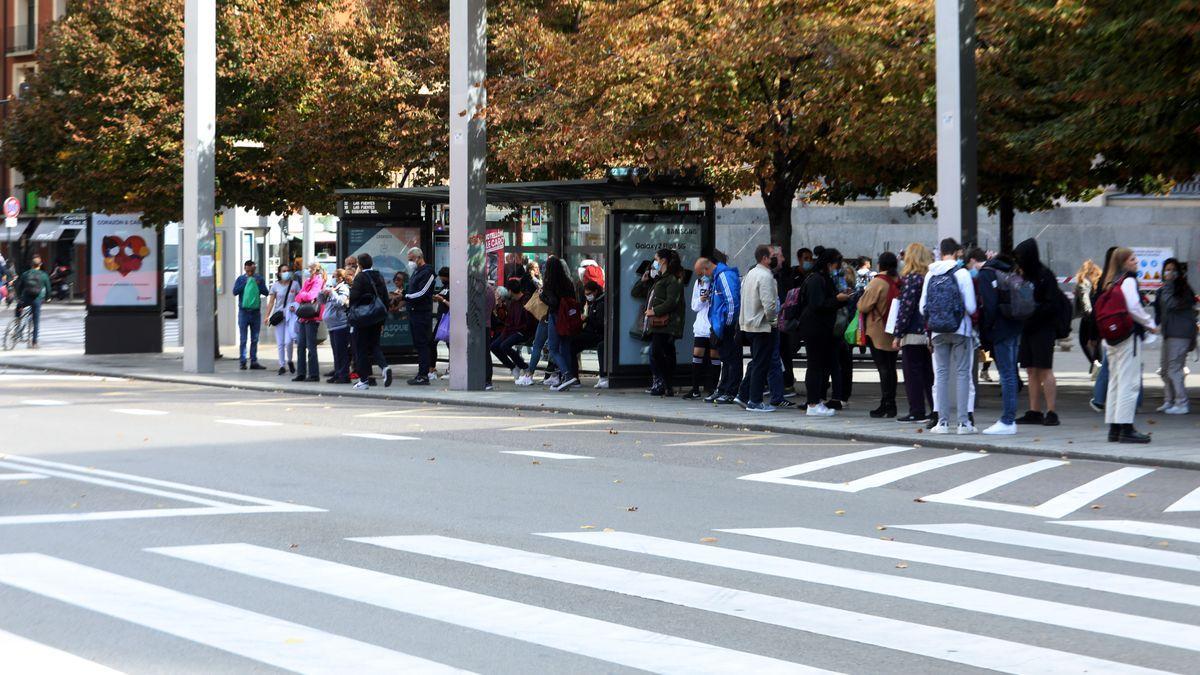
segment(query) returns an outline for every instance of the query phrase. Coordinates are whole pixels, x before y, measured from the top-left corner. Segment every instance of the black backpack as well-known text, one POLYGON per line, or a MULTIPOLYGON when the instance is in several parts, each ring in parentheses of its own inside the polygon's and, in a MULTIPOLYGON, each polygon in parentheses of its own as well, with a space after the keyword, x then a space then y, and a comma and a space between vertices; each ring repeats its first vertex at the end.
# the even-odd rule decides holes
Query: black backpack
POLYGON ((1055 339, 1060 340, 1068 338, 1072 331, 1072 322, 1074 315, 1074 307, 1071 301, 1056 283, 1051 292, 1054 311, 1055 339))

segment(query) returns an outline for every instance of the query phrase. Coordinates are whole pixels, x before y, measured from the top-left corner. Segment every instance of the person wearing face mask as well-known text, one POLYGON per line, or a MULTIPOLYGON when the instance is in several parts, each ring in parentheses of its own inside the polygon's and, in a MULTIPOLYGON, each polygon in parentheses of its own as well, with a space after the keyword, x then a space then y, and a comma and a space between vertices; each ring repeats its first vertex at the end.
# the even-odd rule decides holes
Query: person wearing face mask
POLYGON ((1156 296, 1154 304, 1155 319, 1160 327, 1164 342, 1161 352, 1160 374, 1164 384, 1164 402, 1157 410, 1166 414, 1179 415, 1189 414, 1189 401, 1186 389, 1184 368, 1187 354, 1196 347, 1197 335, 1196 310, 1196 294, 1190 285, 1179 261, 1170 257, 1163 264, 1163 284, 1156 296))
POLYGON ((575 362, 575 372, 579 372, 579 357, 581 352, 594 349, 598 355, 599 378, 594 388, 605 389, 609 387, 604 349, 605 317, 606 306, 605 289, 592 279, 583 283, 585 298, 584 317, 581 333, 572 340, 571 345, 575 362))
POLYGON ((674 396, 673 381, 676 359, 675 341, 682 336, 684 311, 682 278, 683 274, 678 254, 673 249, 659 249, 656 254, 651 267, 634 286, 631 292, 632 298, 647 298, 647 307, 643 321, 644 332, 650 335, 651 341, 650 363, 652 374, 651 396, 674 396))
POLYGON ((1151 436, 1137 431, 1133 424, 1142 378, 1143 340, 1146 333, 1160 333, 1154 318, 1145 311, 1137 282, 1138 258, 1130 248, 1121 247, 1114 250, 1107 264, 1101 287, 1102 291, 1095 304, 1097 322, 1107 357, 1109 376, 1105 420, 1109 425, 1108 442, 1144 444, 1151 442, 1151 436))
POLYGON ((301 291, 301 283, 294 277, 289 265, 284 264, 277 267, 278 278, 271 286, 264 324, 274 325, 279 364, 278 375, 295 372, 295 365, 293 359, 293 350, 297 340, 296 296, 301 291), (272 318, 276 312, 281 312, 274 322, 272 318))
POLYGON ((714 393, 716 382, 720 369, 720 357, 711 338, 712 330, 709 315, 712 302, 712 280, 708 273, 713 264, 706 258, 697 258, 694 268, 696 280, 693 286, 691 301, 691 308, 696 313, 693 328, 692 387, 689 393, 683 396, 684 399, 695 400, 704 397, 702 390, 706 390, 710 396, 714 393))
POLYGON ((806 346, 806 415, 814 417, 833 417, 837 412, 822 401, 822 395, 829 383, 833 364, 837 357, 834 330, 838 310, 850 300, 852 294, 847 290, 839 290, 834 278, 842 276, 842 255, 835 249, 823 249, 816 259, 815 267, 805 280, 804 287, 805 300, 800 322, 801 330, 806 346))
POLYGON ((998 255, 985 262, 981 268, 972 271, 975 278, 980 310, 979 330, 981 347, 991 353, 995 359, 1001 387, 1002 412, 998 421, 981 432, 986 435, 1011 435, 1017 433, 1018 428, 1015 422, 1018 402, 1018 353, 1025 320, 1014 309, 1012 302, 1013 287, 1019 285, 1023 280, 1014 260, 1006 255, 998 255))
POLYGON ((408 250, 408 261, 411 271, 404 298, 409 311, 409 317, 414 345, 418 358, 418 367, 416 376, 408 381, 409 386, 429 385, 428 373, 433 365, 431 350, 433 334, 432 312, 435 277, 434 268, 426 262, 422 249, 414 247, 408 250))

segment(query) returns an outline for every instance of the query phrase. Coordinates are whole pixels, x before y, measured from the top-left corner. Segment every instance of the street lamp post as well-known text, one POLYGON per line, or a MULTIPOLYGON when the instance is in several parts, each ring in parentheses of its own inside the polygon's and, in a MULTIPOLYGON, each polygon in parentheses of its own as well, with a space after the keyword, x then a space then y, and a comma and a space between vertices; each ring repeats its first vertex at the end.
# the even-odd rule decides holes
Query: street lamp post
POLYGON ((216 3, 212 0, 186 0, 185 15, 184 216, 181 246, 180 268, 181 318, 184 349, 184 371, 192 373, 213 373, 215 368, 215 231, 214 226, 215 194, 216 42, 216 3))
POLYGON ((450 266, 454 300, 450 306, 450 338, 451 389, 479 391, 484 389, 487 327, 485 232, 486 228, 486 126, 482 113, 486 106, 486 90, 485 86, 487 41, 486 0, 452 0, 450 4, 450 98, 449 122, 450 140, 450 266))
POLYGON ((975 51, 976 45, 975 30, 976 0, 936 0, 937 182, 938 238, 954 237, 964 243, 978 243, 977 110, 975 51))

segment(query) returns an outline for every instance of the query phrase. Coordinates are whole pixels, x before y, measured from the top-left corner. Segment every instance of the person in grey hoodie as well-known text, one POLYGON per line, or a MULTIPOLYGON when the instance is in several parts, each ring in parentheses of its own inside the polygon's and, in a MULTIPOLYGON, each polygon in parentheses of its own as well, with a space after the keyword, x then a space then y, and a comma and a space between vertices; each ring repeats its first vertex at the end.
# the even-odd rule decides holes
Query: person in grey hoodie
POLYGON ((977 308, 976 296, 971 276, 967 270, 959 266, 956 256, 960 246, 953 238, 946 238, 940 244, 941 260, 932 264, 925 278, 920 301, 920 310, 931 326, 935 375, 935 399, 940 421, 929 432, 937 434, 951 434, 951 410, 957 414, 957 434, 973 434, 978 432, 969 419, 973 356, 976 348, 976 334, 970 318, 977 308), (935 329, 940 314, 954 314, 944 302, 956 302, 961 315, 957 328, 951 331, 939 331, 935 329), (957 288, 958 300, 946 298, 940 290, 945 281, 942 275, 951 275, 957 288), (951 401, 950 392, 953 385, 956 397, 951 401), (940 288, 931 292, 931 284, 937 284, 940 288))
POLYGON ((348 313, 350 289, 349 281, 351 277, 344 269, 337 269, 329 286, 322 291, 326 299, 324 320, 328 331, 334 364, 332 377, 327 378, 327 382, 337 384, 349 384, 350 356, 350 328, 348 320, 348 313))
POLYGON ((1170 257, 1163 264, 1163 284, 1156 296, 1154 304, 1155 321, 1160 327, 1164 342, 1161 352, 1160 373, 1164 383, 1164 402, 1157 410, 1167 414, 1180 415, 1189 414, 1189 401, 1185 386, 1184 364, 1188 353, 1195 348, 1197 339, 1196 296, 1179 261, 1170 257))

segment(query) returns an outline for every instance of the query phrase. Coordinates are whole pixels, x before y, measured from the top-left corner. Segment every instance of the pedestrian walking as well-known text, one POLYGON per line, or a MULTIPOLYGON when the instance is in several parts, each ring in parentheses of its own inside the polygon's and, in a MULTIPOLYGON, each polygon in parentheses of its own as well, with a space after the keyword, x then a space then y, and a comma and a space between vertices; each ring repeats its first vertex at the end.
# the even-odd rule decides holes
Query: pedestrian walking
POLYGON ((579 372, 579 361, 581 352, 588 350, 596 350, 598 360, 599 376, 594 388, 608 389, 607 365, 604 347, 605 333, 606 291, 595 280, 585 281, 583 286, 585 297, 584 316, 582 329, 580 333, 572 342, 575 372, 579 372))
POLYGON ((898 414, 896 398, 898 380, 897 375, 898 350, 894 343, 894 337, 885 330, 892 305, 900 297, 900 282, 898 276, 898 259, 894 253, 885 252, 878 257, 878 273, 871 278, 857 304, 861 319, 866 322, 865 331, 870 352, 880 378, 881 396, 880 405, 868 414, 873 418, 894 418, 898 414))
POLYGON ((548 309, 547 316, 548 346, 559 368, 559 382, 551 387, 552 391, 561 392, 579 384, 578 375, 575 371, 572 340, 582 329, 582 309, 578 301, 577 290, 564 260, 552 255, 547 261, 544 282, 539 296, 548 309))
POLYGON ((953 238, 945 238, 940 244, 941 260, 933 263, 925 277, 920 303, 921 312, 927 319, 928 328, 932 335, 936 406, 940 416, 939 422, 931 429, 931 433, 947 434, 952 432, 951 420, 958 422, 955 431, 959 434, 975 434, 977 430, 970 419, 971 374, 975 347, 975 332, 970 318, 977 308, 976 297, 970 273, 960 266, 956 256, 961 247, 953 238), (951 397, 952 387, 955 395, 951 397))
POLYGON ((925 328, 925 320, 920 308, 920 301, 924 284, 924 278, 932 261, 932 254, 923 244, 913 242, 905 250, 899 303, 896 320, 893 346, 900 350, 909 414, 898 418, 897 422, 910 423, 923 423, 928 421, 933 409, 932 387, 933 383, 933 369, 928 337, 925 328))
POLYGON ((1109 375, 1105 421, 1109 425, 1108 442, 1145 444, 1151 442, 1151 437, 1136 430, 1134 420, 1142 376, 1143 343, 1146 332, 1157 334, 1159 330, 1154 320, 1144 308, 1137 284, 1138 259, 1130 248, 1120 247, 1113 252, 1103 277, 1101 294, 1094 305, 1098 331, 1106 351, 1109 375))
POLYGON ((1039 424, 1047 426, 1058 426, 1060 422, 1056 409, 1057 389, 1053 367, 1054 349, 1056 338, 1056 319, 1062 294, 1053 272, 1040 261, 1039 249, 1035 240, 1031 238, 1020 243, 1014 250, 1014 257, 1024 279, 1033 283, 1036 309, 1025 325, 1020 348, 1020 365, 1026 369, 1029 394, 1029 410, 1017 420, 1017 424, 1039 424))
POLYGON ((777 283, 770 268, 772 253, 771 246, 759 245, 755 251, 756 266, 749 272, 741 286, 740 329, 750 340, 751 358, 746 378, 742 385, 740 399, 748 412, 773 412, 775 407, 762 403, 769 370, 775 358, 778 343, 776 337, 779 304, 777 283))
POLYGON ((266 369, 258 361, 258 347, 262 318, 262 298, 271 294, 262 276, 257 274, 257 265, 252 259, 244 262, 244 273, 236 279, 233 288, 233 294, 236 299, 238 311, 239 355, 239 366, 241 370, 262 370, 266 369))
POLYGON ((356 363, 355 368, 358 380, 354 385, 354 389, 369 390, 373 365, 378 365, 384 378, 384 386, 389 387, 393 380, 392 371, 385 358, 380 342, 384 323, 387 317, 386 302, 388 294, 382 274, 373 268, 373 258, 368 253, 358 254, 359 271, 355 276, 350 288, 349 302, 350 306, 349 318, 352 329, 352 338, 356 363))
POLYGON ((332 284, 325 289, 325 312, 323 317, 328 332, 333 361, 333 369, 327 380, 329 384, 350 384, 350 327, 348 317, 348 309, 350 301, 350 283, 351 279, 344 268, 335 270, 332 284))
POLYGON ((1160 375, 1164 383, 1164 400, 1158 411, 1166 414, 1181 415, 1189 413, 1189 401, 1185 385, 1185 362, 1187 354, 1195 348, 1197 340, 1196 296, 1179 261, 1170 257, 1163 264, 1163 284, 1156 296, 1154 303, 1155 321, 1160 328, 1164 343, 1161 350, 1160 375))
POLYGON ((296 297, 301 288, 301 283, 293 277, 292 269, 285 263, 277 267, 277 280, 271 285, 264 325, 273 326, 278 358, 278 375, 295 372, 295 364, 293 358, 293 350, 297 339, 296 297))
POLYGON ((324 292, 327 280, 326 272, 319 262, 312 262, 307 270, 307 276, 297 297, 297 335, 298 339, 297 374, 292 381, 303 382, 320 382, 320 373, 317 349, 317 335, 323 312, 325 296, 324 292))
POLYGON ((664 248, 657 251, 650 267, 631 290, 632 297, 647 300, 647 306, 643 320, 643 332, 650 336, 650 365, 652 374, 651 395, 670 397, 674 395, 673 380, 677 359, 676 340, 682 337, 685 309, 683 303, 683 272, 678 254, 673 250, 664 248))
POLYGON ((1017 432, 1016 416, 1019 388, 1018 358, 1020 342, 1025 323, 1032 315, 1035 309, 1033 284, 1022 277, 1014 260, 1007 255, 998 255, 987 261, 980 270, 977 278, 979 291, 980 319, 979 325, 981 346, 992 354, 995 361, 1001 388, 1002 411, 999 420, 981 432, 987 435, 1011 435, 1017 432))
POLYGON ((841 275, 842 257, 836 249, 822 249, 816 259, 814 268, 804 281, 804 306, 800 318, 801 330, 806 348, 806 415, 816 417, 833 417, 837 412, 821 400, 830 378, 832 362, 836 359, 835 340, 842 341, 833 334, 838 311, 849 301, 851 294, 848 290, 838 290, 833 277, 841 275))
POLYGON ((710 316, 713 283, 709 271, 712 263, 706 258, 698 258, 694 266, 695 282, 692 289, 691 306, 696 316, 693 325, 692 388, 683 398, 693 400, 705 397, 705 392, 710 396, 714 393, 721 366, 721 361, 712 337, 712 329, 710 316))
POLYGON ((413 344, 417 353, 418 365, 416 376, 408 380, 407 384, 414 386, 426 386, 430 381, 428 374, 433 366, 432 344, 433 336, 433 301, 435 276, 433 267, 426 262, 423 251, 419 248, 413 247, 408 250, 408 260, 413 266, 413 271, 408 281, 404 298, 408 310, 413 344))

